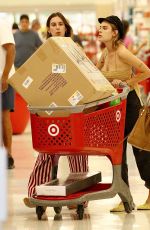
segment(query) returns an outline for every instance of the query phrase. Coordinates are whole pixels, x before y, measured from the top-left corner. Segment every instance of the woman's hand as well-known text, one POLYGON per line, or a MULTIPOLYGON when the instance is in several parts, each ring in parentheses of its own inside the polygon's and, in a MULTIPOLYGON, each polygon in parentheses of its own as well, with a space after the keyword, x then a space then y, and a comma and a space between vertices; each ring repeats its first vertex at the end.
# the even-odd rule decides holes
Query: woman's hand
POLYGON ((110 83, 116 88, 122 88, 128 85, 127 84, 127 83, 117 79, 115 79, 110 83))
POLYGON ((2 77, 0 81, 1 85, 1 91, 0 89, 1 93, 5 92, 8 88, 8 84, 6 78, 2 77))

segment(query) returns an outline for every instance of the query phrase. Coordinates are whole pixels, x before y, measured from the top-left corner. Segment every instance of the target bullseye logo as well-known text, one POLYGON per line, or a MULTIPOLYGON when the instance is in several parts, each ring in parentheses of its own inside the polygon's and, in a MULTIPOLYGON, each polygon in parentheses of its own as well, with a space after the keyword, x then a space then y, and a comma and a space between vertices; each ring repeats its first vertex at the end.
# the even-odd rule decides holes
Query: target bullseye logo
POLYGON ((116 121, 119 122, 121 118, 121 114, 120 110, 117 110, 116 113, 116 121))
POLYGON ((56 124, 52 124, 50 125, 49 125, 48 129, 48 133, 52 136, 57 136, 59 133, 59 128, 56 124))

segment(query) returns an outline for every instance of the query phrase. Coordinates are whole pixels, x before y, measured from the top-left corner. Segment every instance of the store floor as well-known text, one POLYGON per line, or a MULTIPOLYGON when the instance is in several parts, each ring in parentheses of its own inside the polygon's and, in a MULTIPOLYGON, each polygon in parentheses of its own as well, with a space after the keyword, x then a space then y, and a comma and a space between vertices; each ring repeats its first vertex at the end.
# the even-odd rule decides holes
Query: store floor
MULTIPOLYGON (((28 178, 36 158, 36 152, 32 148, 32 143, 30 129, 30 124, 29 124, 24 134, 13 136, 13 153, 15 160, 15 164, 16 166, 14 170, 8 170, 8 220, 4 226, 4 230, 36 230, 40 229, 46 230, 50 229, 53 230, 57 229, 58 230, 96 230, 126 230, 139 229, 150 230, 150 211, 134 211, 130 214, 123 213, 117 214, 113 214, 108 211, 119 202, 119 198, 117 195, 115 198, 95 201, 91 201, 85 211, 84 220, 77 220, 76 214, 76 210, 68 210, 67 207, 63 207, 62 212, 62 220, 58 221, 54 221, 54 216, 55 214, 52 208, 48 208, 47 215, 48 213, 48 221, 38 221, 35 214, 35 209, 30 209, 25 206, 22 200, 27 194, 27 188, 28 178)), ((143 182, 140 178, 137 170, 130 146, 129 146, 128 150, 129 173, 130 177, 131 191, 134 198, 134 201, 137 205, 144 202, 146 198, 147 192, 143 182)), ((95 156, 89 158, 90 171, 95 171, 100 170, 102 173, 103 181, 106 182, 111 181, 112 177, 111 165, 107 158, 95 156)), ((61 157, 59 165, 59 170, 58 174, 60 177, 60 171, 62 177, 65 177, 69 171, 66 157, 61 157)))

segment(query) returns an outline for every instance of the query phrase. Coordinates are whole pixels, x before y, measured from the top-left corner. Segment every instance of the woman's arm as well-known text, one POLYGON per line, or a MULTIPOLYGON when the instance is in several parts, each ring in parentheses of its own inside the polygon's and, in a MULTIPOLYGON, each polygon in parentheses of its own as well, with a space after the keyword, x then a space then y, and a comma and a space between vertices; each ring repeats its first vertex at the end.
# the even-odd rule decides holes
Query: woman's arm
POLYGON ((0 82, 1 84, 2 92, 6 91, 8 87, 8 83, 7 82, 10 71, 14 62, 15 56, 15 45, 12 43, 7 43, 3 45, 3 47, 6 53, 6 59, 4 68, 1 78, 0 82))
POLYGON ((128 84, 132 86, 137 83, 144 80, 145 79, 150 77, 150 69, 138 58, 134 55, 127 49, 125 47, 121 47, 118 51, 118 54, 120 58, 121 59, 130 66, 133 67, 140 72, 139 74, 135 75, 135 77, 128 80, 127 81, 128 84))

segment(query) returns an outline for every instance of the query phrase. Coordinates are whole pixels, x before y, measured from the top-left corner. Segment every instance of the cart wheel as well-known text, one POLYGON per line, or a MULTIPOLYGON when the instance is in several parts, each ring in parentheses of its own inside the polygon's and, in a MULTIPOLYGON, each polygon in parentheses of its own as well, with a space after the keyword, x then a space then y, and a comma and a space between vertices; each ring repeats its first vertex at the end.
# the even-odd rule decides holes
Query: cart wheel
POLYGON ((131 213, 133 209, 132 205, 131 205, 127 202, 122 203, 124 204, 125 211, 128 213, 131 213))
POLYGON ((40 206, 37 206, 36 208, 36 212, 38 220, 41 220, 42 216, 45 212, 45 211, 44 207, 40 206))
POLYGON ((77 208, 77 212, 79 220, 82 220, 83 218, 84 210, 84 206, 82 205, 78 205, 77 208))
POLYGON ((62 207, 54 207, 54 210, 56 214, 60 214, 62 209, 62 207))

